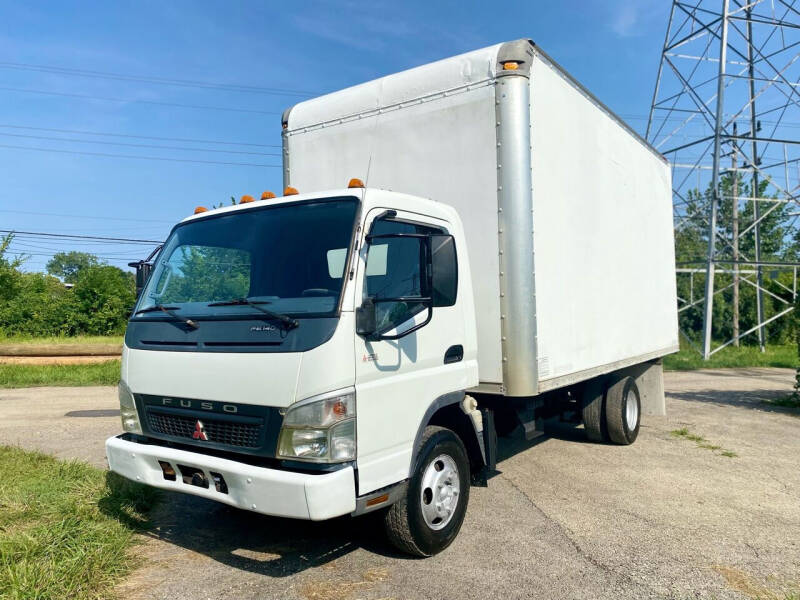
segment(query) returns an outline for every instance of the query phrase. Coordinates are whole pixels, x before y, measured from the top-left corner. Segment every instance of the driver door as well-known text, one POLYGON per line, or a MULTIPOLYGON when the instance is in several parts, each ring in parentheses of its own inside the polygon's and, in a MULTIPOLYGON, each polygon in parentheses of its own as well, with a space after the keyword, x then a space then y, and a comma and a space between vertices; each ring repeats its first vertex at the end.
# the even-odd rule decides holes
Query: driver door
MULTIPOLYGON (((457 362, 445 362, 444 358, 448 348, 464 343, 465 328, 460 307, 454 298, 449 306, 434 307, 430 323, 395 340, 370 341, 359 335, 355 338, 356 366, 358 467, 360 495, 407 478, 415 439, 424 413, 438 396, 464 388, 465 379, 463 367, 457 362)), ((360 305, 365 297, 396 298, 422 296, 419 246, 402 237, 384 237, 370 245, 362 243, 360 247, 358 275, 356 279, 356 303, 360 305)), ((364 231, 374 235, 401 233, 422 234, 447 234, 447 222, 399 211, 395 215, 376 208, 368 216, 364 231)), ((401 301, 375 304, 377 331, 394 336, 409 330, 428 319, 428 307, 422 303, 401 301)))

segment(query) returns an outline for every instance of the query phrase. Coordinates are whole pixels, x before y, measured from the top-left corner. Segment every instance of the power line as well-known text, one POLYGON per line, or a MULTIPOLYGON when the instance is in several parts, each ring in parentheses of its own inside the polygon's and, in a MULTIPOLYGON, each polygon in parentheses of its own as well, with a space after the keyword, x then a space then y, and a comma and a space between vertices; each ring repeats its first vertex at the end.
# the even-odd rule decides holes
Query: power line
POLYGON ((48 95, 83 99, 98 100, 125 103, 140 103, 173 107, 206 110, 212 110, 275 115, 280 114, 273 111, 265 111, 250 109, 202 105, 197 105, 138 99, 127 99, 95 96, 91 95, 69 93, 9 87, 0 87, 0 90, 7 91, 48 95))
MULTIPOLYGON (((9 252, 21 252, 28 253, 32 255, 46 255, 41 252, 46 252, 48 256, 54 256, 57 254, 68 254, 70 251, 58 248, 54 248, 25 244, 21 244, 13 243, 9 248, 9 252)), ((104 252, 104 258, 124 260, 132 254, 131 250, 123 252, 104 252)), ((92 252, 88 252, 80 251, 95 256, 99 256, 92 252)))
POLYGON ((38 216, 50 216, 66 218, 80 218, 98 220, 121 221, 147 222, 158 223, 173 223, 173 221, 150 219, 127 218, 119 217, 107 217, 69 214, 51 213, 36 211, 24 211, 8 209, 0 209, 0 212, 31 215, 38 216))
POLYGON ((90 135, 119 137, 137 139, 145 139, 163 141, 172 141, 196 143, 205 143, 223 145, 248 146, 274 148, 281 148, 281 145, 273 144, 262 144, 242 142, 236 142, 212 140, 151 136, 147 136, 93 131, 51 128, 25 126, 0 124, 0 128, 18 129, 55 132, 64 133, 72 133, 90 135))
POLYGON ((0 136, 4 136, 20 138, 44 140, 69 142, 74 143, 83 143, 109 145, 129 147, 146 148, 187 151, 250 155, 261 156, 281 156, 281 153, 271 153, 237 150, 225 150, 202 148, 197 148, 148 144, 141 144, 121 142, 115 142, 96 140, 88 140, 72 138, 65 138, 49 136, 40 136, 23 134, 6 133, 0 132, 0 136))
MULTIPOLYGON (((133 261, 137 259, 129 257, 127 258, 93 255, 97 258, 105 260, 124 261, 133 261)), ((27 256, 34 256, 51 257, 55 255, 51 254, 33 252, 18 252, 18 255, 27 256)))
POLYGON ((121 238, 97 236, 76 235, 68 234, 63 234, 44 232, 35 232, 11 230, 0 229, 0 233, 9 233, 17 235, 38 236, 46 237, 84 239, 109 241, 138 243, 157 244, 163 243, 162 241, 125 238, 121 238))
POLYGON ((213 161, 196 159, 185 159, 166 157, 156 157, 118 154, 91 152, 72 150, 10 145, 0 144, 0 148, 18 149, 45 152, 94 156, 117 158, 139 159, 144 160, 207 164, 277 168, 282 166, 256 163, 248 163, 217 161, 213 161))
POLYGON ((311 92, 281 88, 264 87, 235 84, 229 84, 148 76, 139 76, 71 68, 23 63, 0 62, 0 68, 34 71, 66 75, 139 82, 153 83, 178 86, 252 93, 257 93, 277 95, 307 96, 316 95, 311 92))

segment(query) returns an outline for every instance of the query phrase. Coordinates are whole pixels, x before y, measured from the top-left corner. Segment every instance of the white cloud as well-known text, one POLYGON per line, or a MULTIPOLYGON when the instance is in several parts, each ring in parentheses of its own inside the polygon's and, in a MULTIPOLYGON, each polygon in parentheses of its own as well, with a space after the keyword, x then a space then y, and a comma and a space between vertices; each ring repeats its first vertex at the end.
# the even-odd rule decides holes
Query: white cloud
POLYGON ((612 31, 621 37, 630 37, 637 34, 637 25, 639 21, 639 6, 633 2, 626 1, 618 9, 614 15, 610 24, 612 31))

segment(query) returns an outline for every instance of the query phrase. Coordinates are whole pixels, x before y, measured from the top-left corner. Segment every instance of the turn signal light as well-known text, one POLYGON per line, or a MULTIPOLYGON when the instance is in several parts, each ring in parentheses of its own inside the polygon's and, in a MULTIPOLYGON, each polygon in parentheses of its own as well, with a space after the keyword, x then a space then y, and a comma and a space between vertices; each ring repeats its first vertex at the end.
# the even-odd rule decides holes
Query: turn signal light
POLYGON ((515 61, 508 61, 504 63, 503 64, 503 69, 506 70, 517 70, 519 67, 519 63, 515 61))
POLYGON ((274 193, 270 191, 264 191, 261 195, 261 200, 264 200, 273 199, 276 197, 274 193))
POLYGON ((293 187, 289 186, 287 186, 284 190, 283 196, 287 196, 296 195, 299 193, 297 189, 293 187))
POLYGON ((365 188, 364 184, 360 179, 356 178, 353 178, 349 180, 348 188, 365 188))
POLYGON ((194 214, 198 214, 203 213, 208 211, 207 207, 199 206, 194 209, 194 214))
POLYGON ((243 195, 240 200, 240 204, 248 203, 253 202, 255 201, 253 197, 249 195, 243 195))

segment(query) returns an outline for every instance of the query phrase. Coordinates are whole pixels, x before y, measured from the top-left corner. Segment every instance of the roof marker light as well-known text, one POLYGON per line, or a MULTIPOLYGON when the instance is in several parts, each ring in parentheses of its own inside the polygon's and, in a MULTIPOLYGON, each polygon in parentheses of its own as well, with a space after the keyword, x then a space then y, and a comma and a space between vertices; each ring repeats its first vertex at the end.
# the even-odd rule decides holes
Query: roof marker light
POLYGON ((508 61, 503 63, 503 69, 506 70, 517 70, 519 67, 519 63, 516 61, 508 61))
POLYGON ((261 195, 261 200, 264 200, 273 199, 276 197, 274 193, 270 191, 264 191, 261 195))
POLYGON ((283 196, 288 196, 295 195, 299 194, 298 190, 295 187, 287 186, 284 190, 283 196))
POLYGON ((208 211, 207 207, 199 206, 194 209, 194 214, 198 214, 203 213, 208 211))
POLYGON ((249 195, 243 195, 241 198, 239 203, 242 204, 253 202, 255 201, 253 197, 249 195))
POLYGON ((356 178, 351 178, 348 184, 348 188, 364 188, 365 186, 361 179, 356 178))

